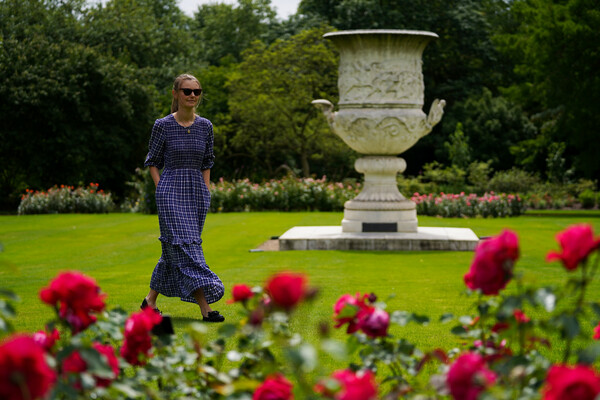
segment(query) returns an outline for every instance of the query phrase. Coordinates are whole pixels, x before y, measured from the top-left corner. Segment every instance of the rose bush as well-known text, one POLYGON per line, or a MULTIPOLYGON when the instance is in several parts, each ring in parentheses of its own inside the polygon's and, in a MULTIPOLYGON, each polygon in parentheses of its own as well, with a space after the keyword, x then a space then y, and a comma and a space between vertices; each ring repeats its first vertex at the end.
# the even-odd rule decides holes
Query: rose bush
MULTIPOLYGON (((384 400, 404 398, 425 399, 596 399, 600 394, 600 375, 597 369, 600 353, 600 302, 587 300, 588 289, 598 270, 600 241, 589 226, 575 225, 556 235, 562 251, 549 251, 548 262, 561 262, 566 271, 565 287, 530 287, 516 267, 520 254, 518 238, 514 232, 506 231, 480 242, 464 279, 475 314, 459 316, 444 314, 440 323, 452 323, 451 332, 461 339, 457 348, 420 350, 403 338, 394 336, 394 326, 429 323, 429 317, 405 311, 387 311, 387 305, 374 294, 342 294, 332 306, 332 321, 345 340, 332 339, 328 326, 322 326, 319 343, 309 342, 291 330, 291 320, 301 303, 311 301, 317 292, 309 286, 307 275, 291 272, 280 272, 268 278, 262 286, 234 285, 229 303, 239 308, 240 316, 235 322, 219 325, 217 339, 208 339, 206 325, 192 322, 180 336, 157 336, 150 333, 163 317, 149 308, 129 315, 120 309, 105 310, 105 297, 92 279, 75 272, 62 273, 40 292, 40 298, 56 310, 56 318, 34 335, 13 334, 0 343, 0 398, 9 400, 54 398, 167 399, 289 400, 293 399, 384 400), (326 358, 348 363, 348 367, 331 372, 323 369, 319 361, 326 358)), ((8 301, 3 301, 0 314, 2 331, 10 328, 5 319, 8 301)))

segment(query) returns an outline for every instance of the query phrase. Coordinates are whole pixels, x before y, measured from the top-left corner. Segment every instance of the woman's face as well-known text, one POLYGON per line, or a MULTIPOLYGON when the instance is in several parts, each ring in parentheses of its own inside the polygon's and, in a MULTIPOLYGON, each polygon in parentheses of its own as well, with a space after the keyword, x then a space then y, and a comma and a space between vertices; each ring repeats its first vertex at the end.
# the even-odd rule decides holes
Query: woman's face
POLYGON ((201 89, 199 83, 193 80, 185 79, 187 80, 182 81, 180 86, 177 91, 173 91, 173 95, 178 102, 179 108, 195 108, 197 105, 201 97, 201 89))

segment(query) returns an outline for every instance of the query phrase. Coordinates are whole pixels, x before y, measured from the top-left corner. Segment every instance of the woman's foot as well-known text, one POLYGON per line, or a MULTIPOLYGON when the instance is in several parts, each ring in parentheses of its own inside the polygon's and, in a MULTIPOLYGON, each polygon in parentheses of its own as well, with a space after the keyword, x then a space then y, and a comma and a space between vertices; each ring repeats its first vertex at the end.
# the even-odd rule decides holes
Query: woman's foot
POLYGON ((203 316, 203 321, 206 322, 222 322, 226 319, 218 312, 220 311, 212 311, 208 312, 207 316, 203 316))
POLYGON ((162 315, 162 312, 155 306, 156 305, 152 306, 148 303, 146 298, 145 297, 140 307, 143 310, 149 307, 151 307, 153 310, 161 315, 162 315))

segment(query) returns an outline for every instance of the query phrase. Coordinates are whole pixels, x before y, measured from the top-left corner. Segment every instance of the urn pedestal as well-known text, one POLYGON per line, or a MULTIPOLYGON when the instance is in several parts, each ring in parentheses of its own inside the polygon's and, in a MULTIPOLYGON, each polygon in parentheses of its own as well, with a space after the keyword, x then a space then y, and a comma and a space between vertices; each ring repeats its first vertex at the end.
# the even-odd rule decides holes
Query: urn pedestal
POLYGON ((343 232, 417 232, 418 225, 415 204, 400 193, 397 187, 396 176, 407 168, 405 161, 397 156, 411 147, 422 137, 429 133, 435 124, 439 122, 443 114, 444 100, 435 100, 428 115, 423 112, 424 92, 421 57, 427 43, 438 36, 432 32, 396 30, 359 30, 327 33, 323 36, 333 41, 340 51, 340 60, 338 86, 340 94, 339 110, 335 113, 333 104, 325 99, 316 100, 312 103, 323 111, 332 130, 349 146, 357 152, 366 155, 355 162, 355 169, 365 175, 363 191, 354 199, 346 202, 342 227, 343 232))

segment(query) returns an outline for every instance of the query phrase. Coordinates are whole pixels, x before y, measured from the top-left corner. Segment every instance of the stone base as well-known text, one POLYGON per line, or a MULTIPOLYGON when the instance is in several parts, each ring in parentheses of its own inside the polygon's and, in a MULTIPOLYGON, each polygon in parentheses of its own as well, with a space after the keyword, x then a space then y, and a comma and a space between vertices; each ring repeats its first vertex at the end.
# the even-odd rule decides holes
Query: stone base
POLYGON ((417 232, 360 232, 354 233, 342 232, 342 226, 298 226, 290 229, 279 237, 279 250, 375 250, 398 251, 428 251, 432 250, 451 251, 473 251, 480 240, 470 228, 418 227, 417 232))

